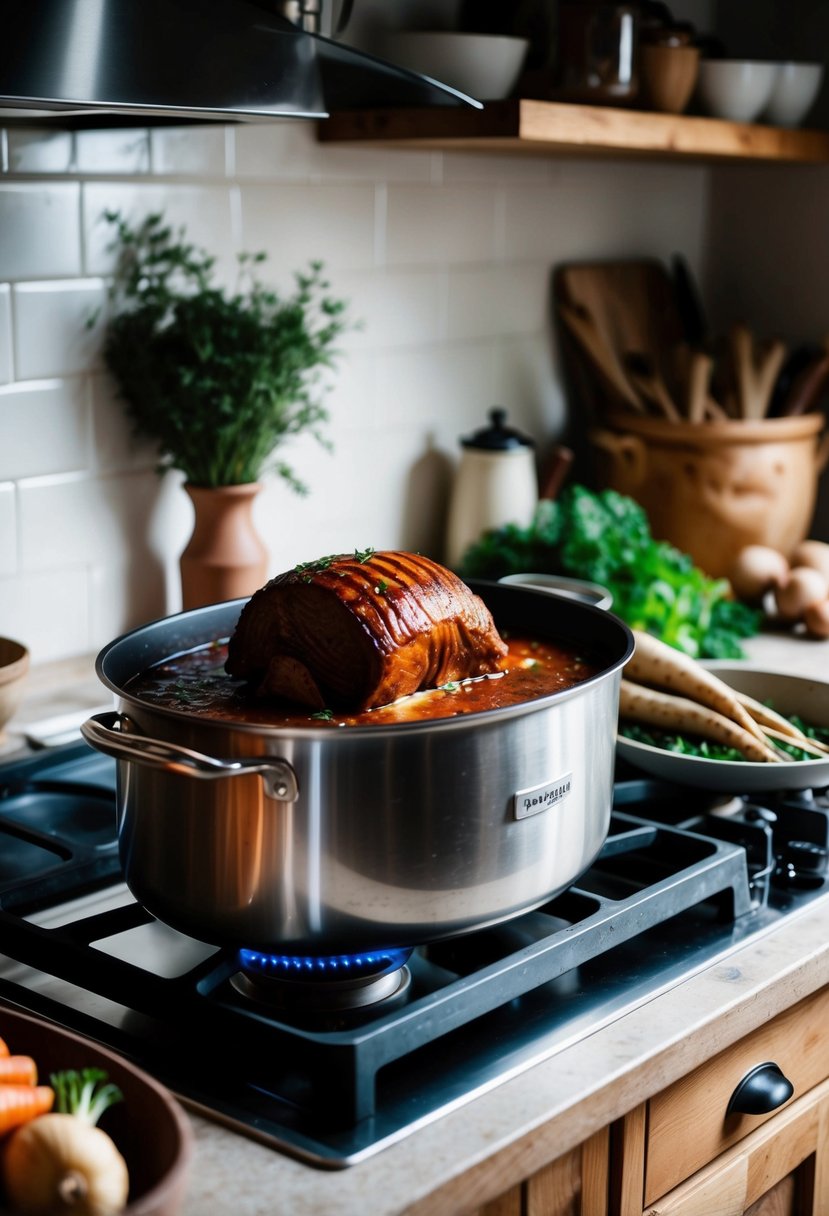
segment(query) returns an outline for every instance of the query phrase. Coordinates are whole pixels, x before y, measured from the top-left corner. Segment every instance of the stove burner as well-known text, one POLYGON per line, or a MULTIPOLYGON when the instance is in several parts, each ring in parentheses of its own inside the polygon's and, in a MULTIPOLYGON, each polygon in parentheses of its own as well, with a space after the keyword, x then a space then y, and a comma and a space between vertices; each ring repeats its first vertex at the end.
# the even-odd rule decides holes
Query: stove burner
POLYGON ((236 990, 248 997, 278 1008, 315 1011, 338 1011, 358 1009, 400 996, 410 985, 410 973, 405 964, 412 953, 411 949, 394 948, 330 956, 301 956, 266 953, 244 949, 239 951, 240 972, 231 981, 236 990))

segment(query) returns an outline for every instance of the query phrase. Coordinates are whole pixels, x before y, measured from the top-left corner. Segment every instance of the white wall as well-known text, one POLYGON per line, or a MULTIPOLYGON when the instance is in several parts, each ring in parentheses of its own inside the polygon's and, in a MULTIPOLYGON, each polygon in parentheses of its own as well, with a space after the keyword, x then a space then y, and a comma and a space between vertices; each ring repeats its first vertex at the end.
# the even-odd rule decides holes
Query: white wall
POLYGON ((119 208, 135 219, 158 207, 231 266, 236 250, 267 250, 266 274, 284 287, 311 256, 324 259, 335 292, 347 296, 365 328, 348 336, 330 400, 333 456, 300 438, 285 452, 312 488, 305 500, 270 480, 257 506, 257 522, 269 548, 272 573, 323 553, 372 545, 416 547, 439 557, 447 486, 460 436, 480 425, 492 404, 505 404, 514 424, 532 433, 542 450, 560 434, 566 417, 547 308, 551 267, 562 260, 683 253, 698 267, 705 229, 707 172, 701 168, 449 155, 318 146, 312 124, 290 124, 70 133, 10 130, 4 137, 0 184, 0 632, 29 643, 35 662, 95 650, 128 627, 179 608, 177 558, 191 527, 190 507, 175 477, 157 478, 154 452, 132 440, 84 317, 103 300, 109 267, 103 208, 119 208))

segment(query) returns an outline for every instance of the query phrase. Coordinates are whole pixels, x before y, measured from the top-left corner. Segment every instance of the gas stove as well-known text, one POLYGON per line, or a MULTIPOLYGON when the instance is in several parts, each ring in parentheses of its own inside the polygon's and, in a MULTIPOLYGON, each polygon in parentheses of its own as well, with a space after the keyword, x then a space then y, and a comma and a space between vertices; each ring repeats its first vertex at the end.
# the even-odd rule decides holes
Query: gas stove
POLYGON ((725 797, 655 781, 619 765, 610 831, 599 857, 574 885, 542 907, 499 925, 409 951, 381 950, 323 958, 217 947, 186 937, 156 920, 133 899, 122 880, 116 840, 115 764, 80 742, 0 765, 0 1000, 52 1020, 115 1049, 168 1085, 187 1105, 314 1166, 341 1167, 356 1162, 590 1034, 714 963, 829 894, 829 794, 823 790, 748 799, 725 797))

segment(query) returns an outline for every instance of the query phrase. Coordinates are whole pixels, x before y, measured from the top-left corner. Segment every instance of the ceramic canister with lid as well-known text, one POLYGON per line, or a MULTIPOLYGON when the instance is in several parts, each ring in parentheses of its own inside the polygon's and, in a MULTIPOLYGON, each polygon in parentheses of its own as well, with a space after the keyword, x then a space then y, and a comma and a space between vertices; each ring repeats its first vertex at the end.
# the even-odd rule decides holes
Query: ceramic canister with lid
POLYGON ((506 409, 494 408, 489 413, 490 425, 461 440, 462 453, 450 497, 447 526, 446 559, 448 566, 458 566, 467 548, 487 530, 512 523, 525 527, 531 522, 538 500, 538 484, 533 440, 506 424, 506 409))

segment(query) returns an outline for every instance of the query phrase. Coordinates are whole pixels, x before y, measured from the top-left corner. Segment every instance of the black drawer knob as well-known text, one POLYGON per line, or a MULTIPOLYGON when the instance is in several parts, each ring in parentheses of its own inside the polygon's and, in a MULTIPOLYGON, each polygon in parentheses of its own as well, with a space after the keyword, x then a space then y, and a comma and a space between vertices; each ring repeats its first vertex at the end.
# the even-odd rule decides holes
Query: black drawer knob
POLYGON ((775 1062, 765 1062, 752 1069, 744 1076, 731 1095, 726 1111, 726 1116, 733 1114, 745 1114, 754 1115, 765 1114, 775 1110, 786 1103, 794 1094, 794 1087, 775 1062))

